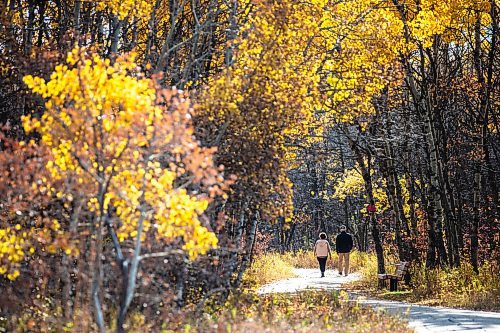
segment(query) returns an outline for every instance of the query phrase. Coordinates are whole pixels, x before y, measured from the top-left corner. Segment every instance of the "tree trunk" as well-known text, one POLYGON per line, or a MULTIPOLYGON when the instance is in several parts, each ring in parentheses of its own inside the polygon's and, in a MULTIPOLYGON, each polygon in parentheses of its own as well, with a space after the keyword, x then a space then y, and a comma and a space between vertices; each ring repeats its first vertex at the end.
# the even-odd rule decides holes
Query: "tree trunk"
POLYGON ((295 232, 297 224, 293 222, 289 230, 286 234, 285 243, 285 249, 286 251, 290 251, 291 249, 291 243, 294 237, 295 232))
POLYGON ((395 229, 395 236, 399 257, 401 261, 406 261, 410 260, 410 251, 406 242, 407 237, 402 229, 404 225, 409 226, 403 212, 402 198, 400 198, 401 192, 398 193, 396 183, 398 183, 397 175, 395 173, 392 163, 393 155, 388 143, 386 141, 385 146, 385 155, 381 157, 382 160, 380 164, 380 168, 383 175, 386 180, 386 192, 394 219, 395 229))
POLYGON ((229 13, 229 27, 227 30, 227 42, 230 46, 226 48, 224 61, 226 66, 232 65, 233 61, 233 51, 235 47, 233 44, 236 37, 237 37, 238 31, 237 17, 238 13, 238 7, 239 1, 232 1, 232 6, 229 13))
MULTIPOLYGON (((356 142, 350 140, 351 148, 355 154, 358 164, 361 170, 366 192, 368 203, 369 204, 374 206, 375 204, 373 193, 372 179, 370 174, 371 170, 371 156, 368 152, 366 155, 366 163, 362 153, 356 142)), ((385 273, 385 265, 383 253, 383 249, 379 231, 376 218, 375 213, 370 213, 370 217, 369 217, 372 235, 374 242, 377 259, 377 264, 378 274, 382 274, 385 273)))
POLYGON ((83 1, 77 1, 79 0, 75 1, 73 17, 73 26, 77 34, 81 33, 80 32, 80 24, 81 6, 81 2, 83 1))
POLYGON ((28 20, 26 28, 24 35, 24 53, 25 55, 29 55, 31 51, 32 45, 34 28, 35 16, 35 1, 28 1, 28 20))
POLYGON ((427 145, 426 145, 429 164, 429 170, 428 168, 430 182, 429 219, 430 224, 429 228, 432 229, 434 236, 433 242, 434 241, 440 265, 448 265, 448 259, 443 238, 443 226, 445 223, 445 218, 442 203, 442 193, 439 178, 440 171, 437 148, 431 115, 427 112, 423 127, 427 145))
POLYGON ((478 244, 479 246, 478 237, 478 233, 480 221, 480 208, 479 210, 480 203, 481 181, 481 173, 478 166, 475 171, 474 178, 474 188, 473 211, 473 218, 472 222, 470 239, 471 243, 470 248, 470 253, 471 263, 475 272, 479 274, 478 253, 478 244))
POLYGON ((236 280, 232 284, 233 287, 237 287, 240 285, 243 275, 247 268, 251 260, 252 253, 256 234, 259 217, 258 211, 256 212, 249 227, 247 230, 247 237, 243 257, 238 274, 236 280))
POLYGON ((122 28, 123 22, 119 20, 117 16, 114 16, 112 20, 112 24, 113 28, 112 32, 111 43, 109 51, 109 55, 116 54, 118 51, 118 46, 122 28))
POLYGON ((94 248, 93 267, 91 288, 91 292, 93 312, 95 316, 95 320, 101 333, 106 332, 104 321, 104 317, 101 304, 100 295, 100 289, 103 277, 102 262, 103 238, 103 230, 102 230, 104 214, 104 193, 103 185, 99 183, 99 191, 98 200, 100 207, 100 216, 98 216, 95 228, 96 238, 94 248))

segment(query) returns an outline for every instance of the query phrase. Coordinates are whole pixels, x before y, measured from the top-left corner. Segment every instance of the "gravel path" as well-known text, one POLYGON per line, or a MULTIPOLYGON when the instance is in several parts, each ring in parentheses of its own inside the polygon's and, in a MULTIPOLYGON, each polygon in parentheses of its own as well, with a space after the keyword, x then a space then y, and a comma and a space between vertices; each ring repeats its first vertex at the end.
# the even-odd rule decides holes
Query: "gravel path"
MULTIPOLYGON (((363 297, 355 294, 351 294, 352 297, 358 299, 359 302, 401 317, 407 319, 410 327, 414 328, 417 333, 445 332, 500 333, 500 313, 492 312, 475 311, 438 307, 423 306, 401 302, 369 299, 363 297)), ((319 277, 320 275, 319 270, 313 269, 294 269, 297 277, 279 281, 266 285, 259 289, 259 293, 292 293, 300 290, 309 289, 339 289, 344 284, 360 278, 359 274, 355 273, 348 276, 340 276, 333 270, 327 271, 324 278, 319 277)))

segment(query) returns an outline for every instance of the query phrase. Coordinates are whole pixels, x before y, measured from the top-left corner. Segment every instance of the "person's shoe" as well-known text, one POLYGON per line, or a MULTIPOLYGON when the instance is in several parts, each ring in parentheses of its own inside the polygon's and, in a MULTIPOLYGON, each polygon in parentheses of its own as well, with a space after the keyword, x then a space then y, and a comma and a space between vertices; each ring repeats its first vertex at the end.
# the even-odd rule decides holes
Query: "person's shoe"
POLYGON ((323 274, 322 272, 321 277, 325 277, 324 272, 323 274))
POLYGON ((342 272, 337 273, 340 275, 342 275, 342 272))

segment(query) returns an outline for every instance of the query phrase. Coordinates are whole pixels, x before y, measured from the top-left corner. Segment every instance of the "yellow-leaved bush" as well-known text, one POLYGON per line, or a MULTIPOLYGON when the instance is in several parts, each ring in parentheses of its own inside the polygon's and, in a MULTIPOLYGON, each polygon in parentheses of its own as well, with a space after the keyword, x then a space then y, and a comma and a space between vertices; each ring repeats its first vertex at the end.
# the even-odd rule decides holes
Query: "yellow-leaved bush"
MULTIPOLYGON (((200 147, 194 137, 191 122, 192 109, 189 99, 181 93, 174 90, 159 90, 153 79, 147 79, 137 72, 133 54, 118 57, 113 63, 81 48, 76 48, 67 55, 67 63, 57 66, 48 81, 38 77, 26 76, 24 80, 28 87, 46 99, 46 110, 41 119, 23 117, 25 131, 37 130, 41 137, 41 143, 49 148, 51 157, 46 167, 54 179, 74 179, 87 198, 87 208, 100 220, 109 216, 117 220, 116 231, 120 242, 130 238, 146 239, 147 232, 169 243, 182 239, 182 247, 192 259, 217 246, 217 237, 198 218, 206 209, 213 196, 221 194, 224 183, 220 170, 214 167, 212 159, 214 149, 200 147), (197 184, 196 191, 191 188, 197 184)), ((52 194, 63 199, 73 195, 71 188, 58 188, 52 194)))
MULTIPOLYGON (((344 201, 349 197, 358 197, 360 196, 365 197, 365 182, 358 168, 346 169, 339 180, 337 180, 334 185, 335 191, 331 198, 344 201)), ((390 208, 386 192, 384 190, 386 181, 382 180, 381 181, 377 181, 372 184, 373 188, 373 195, 377 211, 384 211, 390 208)), ((365 206, 360 211, 363 215, 367 215, 368 213, 365 206)), ((372 169, 371 173, 373 178, 374 174, 372 169)), ((330 199, 327 196, 326 199, 330 199)))

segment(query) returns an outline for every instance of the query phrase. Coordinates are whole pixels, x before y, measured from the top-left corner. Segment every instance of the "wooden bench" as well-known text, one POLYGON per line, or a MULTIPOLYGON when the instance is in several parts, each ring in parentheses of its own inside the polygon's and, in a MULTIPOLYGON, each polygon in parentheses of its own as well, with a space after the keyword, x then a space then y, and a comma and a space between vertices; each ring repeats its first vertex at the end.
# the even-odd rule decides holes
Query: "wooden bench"
POLYGON ((379 288, 386 288, 386 281, 389 280, 390 282, 390 291, 397 291, 398 285, 398 281, 402 281, 407 273, 409 264, 409 262, 400 262, 396 264, 395 263, 396 269, 394 274, 378 274, 379 288))

